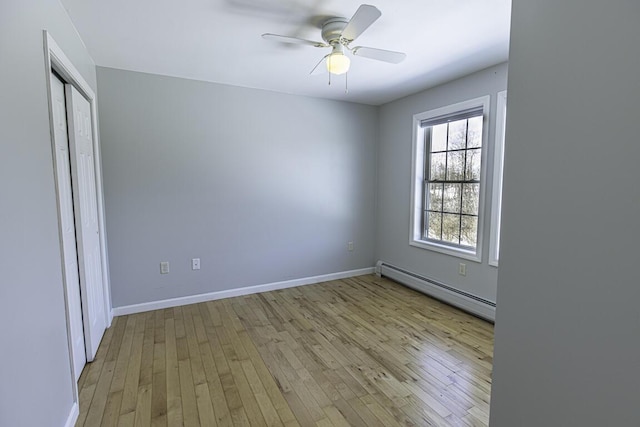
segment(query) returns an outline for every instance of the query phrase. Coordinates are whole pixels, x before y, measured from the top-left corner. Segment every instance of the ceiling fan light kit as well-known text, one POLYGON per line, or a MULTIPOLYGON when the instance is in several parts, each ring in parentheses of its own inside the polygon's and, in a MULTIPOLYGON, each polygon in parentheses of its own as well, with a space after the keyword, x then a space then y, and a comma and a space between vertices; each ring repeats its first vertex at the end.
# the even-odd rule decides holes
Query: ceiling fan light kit
MULTIPOLYGON (((318 42, 294 37, 284 36, 268 33, 261 35, 265 39, 288 43, 300 44, 323 48, 332 47, 332 52, 319 61, 325 61, 326 68, 329 73, 337 75, 345 74, 349 69, 351 61, 345 51, 349 51, 353 56, 360 56, 380 61, 397 64, 405 60, 406 54, 399 52, 360 46, 353 47, 349 45, 381 16, 381 12, 374 6, 363 4, 358 9, 350 20, 340 17, 330 18, 322 25, 321 36, 324 42, 318 42)), ((319 62, 310 73, 313 73, 318 69, 319 62)))
POLYGON ((331 73, 336 75, 340 75, 345 73, 349 70, 350 66, 350 58, 345 55, 343 46, 338 44, 334 46, 332 52, 326 59, 326 65, 327 71, 331 73))

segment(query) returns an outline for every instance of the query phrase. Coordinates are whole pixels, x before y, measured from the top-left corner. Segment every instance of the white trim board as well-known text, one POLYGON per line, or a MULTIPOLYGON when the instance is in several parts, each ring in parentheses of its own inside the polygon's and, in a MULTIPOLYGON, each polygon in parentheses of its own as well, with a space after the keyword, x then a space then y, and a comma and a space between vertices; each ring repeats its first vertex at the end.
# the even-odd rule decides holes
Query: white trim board
POLYGON ((491 213, 489 265, 496 267, 499 265, 499 245, 501 216, 503 179, 506 118, 507 90, 497 93, 497 104, 494 147, 493 184, 491 203, 491 213))
POLYGON ((495 322, 495 303, 472 295, 465 292, 455 290, 453 286, 440 283, 434 280, 405 270, 382 261, 378 261, 375 268, 376 274, 387 277, 413 289, 467 312, 491 322, 495 322))
POLYGON ((74 402, 69 415, 65 424, 65 427, 74 427, 79 417, 79 406, 77 402, 74 402))
POLYGON ((251 286, 183 297, 124 306, 113 308, 113 315, 119 316, 192 304, 258 293, 307 285, 369 274, 374 274, 374 267, 366 268, 334 273, 266 284, 251 286))

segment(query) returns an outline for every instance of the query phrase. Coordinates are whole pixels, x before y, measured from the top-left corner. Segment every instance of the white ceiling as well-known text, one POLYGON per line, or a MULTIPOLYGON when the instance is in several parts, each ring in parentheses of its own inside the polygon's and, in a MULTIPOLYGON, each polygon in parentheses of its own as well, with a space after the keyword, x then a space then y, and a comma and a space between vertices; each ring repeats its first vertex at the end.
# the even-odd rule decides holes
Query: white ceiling
POLYGON ((352 44, 406 52, 408 57, 402 64, 394 65, 360 57, 353 58, 348 77, 349 92, 345 93, 344 76, 332 76, 332 85, 328 86, 328 73, 310 77, 309 72, 329 50, 306 46, 276 43, 260 38, 266 32, 321 41, 320 28, 323 19, 333 16, 351 17, 361 4, 359 0, 61 0, 97 65, 101 66, 326 98, 378 105, 507 60, 508 52, 511 0, 366 0, 381 10, 382 16, 352 44))

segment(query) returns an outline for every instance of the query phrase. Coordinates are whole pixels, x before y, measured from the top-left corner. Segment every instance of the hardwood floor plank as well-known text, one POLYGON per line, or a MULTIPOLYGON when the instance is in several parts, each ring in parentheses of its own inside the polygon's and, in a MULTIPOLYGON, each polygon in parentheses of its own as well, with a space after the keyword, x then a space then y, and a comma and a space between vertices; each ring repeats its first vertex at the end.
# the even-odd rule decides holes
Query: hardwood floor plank
POLYGON ((153 374, 152 389, 151 414, 151 426, 167 426, 167 412, 166 389, 166 376, 165 372, 158 372, 153 374))
POLYGON ((217 421, 215 416, 207 383, 201 383, 196 385, 195 389, 196 403, 198 410, 200 425, 213 427, 217 426, 217 421))
POLYGON ((282 425, 282 422, 257 373, 253 364, 250 360, 241 361, 242 368, 264 418, 265 423, 269 426, 273 426, 282 425))
MULTIPOLYGON (((348 427, 351 425, 355 425, 357 424, 350 424, 347 420, 343 415, 335 406, 331 405, 323 409, 328 418, 333 426, 338 427, 348 427)), ((357 425, 363 426, 362 422, 357 425)))
POLYGON ((166 425, 167 407, 166 362, 166 346, 164 340, 164 314, 160 311, 161 315, 155 317, 156 326, 155 331, 155 340, 161 339, 161 341, 156 341, 154 345, 153 375, 152 380, 152 390, 151 417, 152 425, 166 425))
POLYGON ((124 391, 120 390, 115 392, 110 392, 107 397, 107 401, 105 407, 100 425, 105 427, 110 426, 116 426, 119 419, 120 409, 123 392, 124 391))
POLYGON ((317 427, 334 427, 334 425, 329 418, 324 418, 314 424, 317 427))
POLYGON ((111 392, 124 391, 127 369, 129 364, 131 349, 135 331, 136 316, 127 316, 125 330, 118 354, 115 368, 110 388, 111 392))
POLYGON ((151 384, 144 384, 139 387, 138 391, 138 395, 135 414, 135 418, 134 423, 135 427, 147 427, 151 425, 151 403, 152 399, 151 392, 151 384))
POLYGON ((108 393, 116 362, 113 360, 105 362, 98 381, 84 425, 89 426, 96 426, 100 425, 106 404, 107 403, 108 393))
POLYGON ((400 424, 397 420, 393 418, 392 413, 386 410, 370 395, 366 395, 358 399, 385 427, 394 426, 399 426, 400 424))
POLYGON ((228 356, 228 361, 234 383, 236 384, 237 390, 246 414, 251 424, 256 426, 265 425, 265 421, 263 417, 256 399, 250 387, 240 363, 238 360, 233 360, 233 356, 228 356))
POLYGON ((124 414, 120 415, 117 426, 120 427, 134 427, 135 423, 135 418, 136 414, 135 410, 124 414))
POLYGON ((87 371, 87 375, 83 383, 83 387, 79 389, 80 411, 79 418, 76 424, 80 426, 91 424, 86 424, 88 418, 93 423, 100 423, 108 392, 107 383, 110 383, 115 356, 118 351, 125 325, 127 319, 121 319, 115 318, 111 328, 106 332, 100 345, 94 361, 85 366, 84 371, 87 371), (112 362, 106 369, 104 368, 108 358, 112 362), (99 393, 94 404, 94 397, 99 389, 99 393), (100 382, 101 388, 97 389, 100 382))
MULTIPOLYGON (((145 313, 145 328, 143 338, 143 344, 140 369, 138 382, 140 391, 140 386, 145 385, 149 385, 152 383, 153 373, 154 343, 154 312, 145 313)), ((141 396, 139 392, 137 396, 141 396)))
POLYGON ((120 413, 127 370, 130 358, 130 354, 136 321, 136 316, 128 316, 122 340, 118 354, 116 363, 111 381, 110 390, 106 400, 106 403, 101 422, 101 426, 115 426, 118 421, 120 413))
POLYGON ((179 360, 179 369, 183 417, 185 426, 200 426, 199 416, 196 399, 195 389, 191 372, 191 365, 189 360, 179 360))
POLYGON ((168 425, 174 426, 178 426, 183 424, 182 406, 179 368, 178 364, 176 340, 175 329, 175 318, 165 319, 165 322, 166 378, 167 412, 167 419, 168 425))
POLYGON ((278 412, 283 423, 287 423, 295 420, 294 416, 281 393, 273 377, 269 372, 266 365, 255 347, 246 331, 238 334, 239 338, 246 350, 252 363, 252 365, 264 388, 266 393, 270 398, 274 407, 278 412))
POLYGON ((79 390, 79 399, 80 411, 78 419, 76 422, 76 426, 84 426, 86 422, 87 415, 92 406, 91 405, 92 399, 95 392, 96 384, 87 384, 85 383, 82 389, 79 390))
POLYGON ((195 306, 191 305, 183 308, 186 335, 188 352, 188 356, 191 363, 191 369, 194 385, 204 384, 206 381, 206 377, 200 355, 200 351, 194 323, 194 317, 200 317, 199 313, 194 310, 195 306))
POLYGON ((213 410, 216 417, 216 422, 221 425, 232 422, 231 421, 230 415, 222 384, 218 375, 211 351, 208 341, 200 344, 200 350, 203 363, 211 400, 213 406, 213 410))
POLYGON ((76 426, 314 426, 398 426, 414 425, 487 427, 489 415, 493 345, 493 325, 383 278, 361 276, 341 280, 119 317, 106 332, 94 362, 86 366, 79 379, 80 413, 76 426))
POLYGON ((140 368, 142 357, 142 352, 144 339, 145 317, 142 313, 136 316, 136 322, 131 351, 130 360, 127 369, 123 393, 122 403, 120 411, 120 414, 126 414, 134 411, 136 407, 140 368))
MULTIPOLYGON (((369 427, 380 426, 378 427, 383 427, 386 425, 380 419, 376 417, 364 403, 358 398, 355 398, 348 401, 340 401, 342 402, 346 402, 355 413, 363 420, 365 425, 369 427)), ((340 405, 337 406, 340 408, 340 405)))
POLYGON ((200 344, 200 351, 206 378, 208 383, 214 411, 217 421, 219 425, 229 425, 231 422, 231 416, 219 374, 224 372, 222 369, 219 371, 213 356, 212 345, 215 351, 215 344, 217 340, 209 312, 208 307, 204 304, 200 304, 200 311, 206 336, 206 340, 200 344))

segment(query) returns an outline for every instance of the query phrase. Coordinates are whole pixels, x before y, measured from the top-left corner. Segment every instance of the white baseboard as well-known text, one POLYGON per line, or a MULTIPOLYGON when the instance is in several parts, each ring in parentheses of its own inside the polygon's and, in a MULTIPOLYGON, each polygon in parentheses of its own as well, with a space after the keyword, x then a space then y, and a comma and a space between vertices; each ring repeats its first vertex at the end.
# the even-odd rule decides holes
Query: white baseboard
POLYGON ((375 268, 376 274, 390 278, 406 286, 433 297, 446 303, 459 308, 484 319, 495 322, 495 303, 472 295, 468 293, 456 290, 453 286, 440 283, 436 281, 385 263, 379 260, 375 268))
POLYGON ((79 406, 77 402, 74 402, 67 420, 65 424, 65 427, 74 427, 78 419, 79 415, 79 406))
POLYGON ((358 276, 374 273, 374 267, 360 269, 334 273, 285 281, 239 288, 195 295, 137 304, 118 307, 113 307, 113 315, 118 316, 192 304, 221 299, 246 295, 313 284, 323 282, 358 276))

